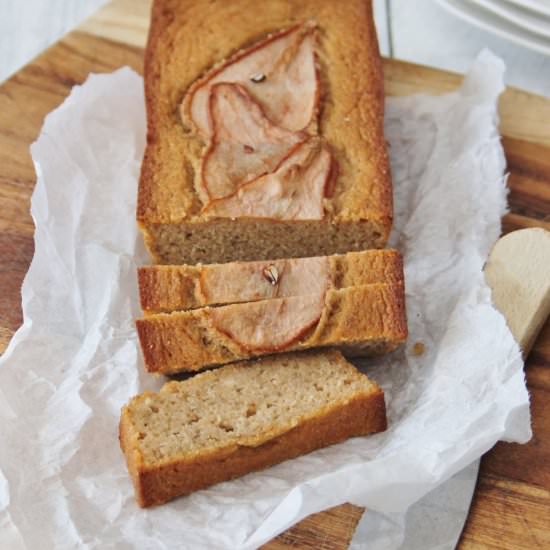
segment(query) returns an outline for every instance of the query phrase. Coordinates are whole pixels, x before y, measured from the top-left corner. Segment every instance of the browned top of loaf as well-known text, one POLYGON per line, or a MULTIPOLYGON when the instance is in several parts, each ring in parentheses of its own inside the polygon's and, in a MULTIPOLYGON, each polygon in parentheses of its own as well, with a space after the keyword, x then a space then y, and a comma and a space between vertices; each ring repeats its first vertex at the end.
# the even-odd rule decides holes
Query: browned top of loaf
POLYGON ((317 260, 326 260, 328 269, 328 287, 341 288, 376 283, 394 284, 403 281, 403 269, 401 256, 397 250, 387 249, 383 250, 369 250, 319 258, 310 258, 248 262, 235 262, 223 264, 191 265, 157 265, 138 268, 138 280, 141 306, 145 314, 190 309, 212 305, 251 301, 287 296, 295 296, 299 290, 305 290, 309 293, 313 292, 307 273, 302 272, 311 270, 311 263, 317 260), (279 284, 286 275, 285 266, 293 263, 299 278, 303 275, 304 284, 292 287, 288 286, 281 289, 279 284), (274 268, 281 280, 268 279, 269 270, 274 268))
POLYGON ((345 6, 333 0, 217 0, 155 0, 145 60, 145 87, 148 127, 147 142, 139 189, 137 218, 142 223, 177 223, 183 221, 201 221, 200 211, 203 206, 194 188, 193 180, 205 143, 197 134, 184 127, 179 118, 178 108, 189 86, 211 68, 244 47, 252 45, 270 33, 313 19, 320 29, 317 50, 321 78, 320 131, 330 145, 339 165, 339 174, 334 196, 326 203, 327 219, 333 222, 391 218, 391 188, 388 163, 383 133, 383 78, 370 0, 346 0, 345 6))
POLYGON ((403 284, 374 284, 338 289, 328 289, 323 302, 307 302, 308 296, 228 305, 150 315, 135 321, 146 366, 150 372, 173 372, 199 370, 210 365, 221 364, 284 350, 288 351, 323 346, 353 347, 381 344, 393 349, 406 340, 407 332, 403 284))

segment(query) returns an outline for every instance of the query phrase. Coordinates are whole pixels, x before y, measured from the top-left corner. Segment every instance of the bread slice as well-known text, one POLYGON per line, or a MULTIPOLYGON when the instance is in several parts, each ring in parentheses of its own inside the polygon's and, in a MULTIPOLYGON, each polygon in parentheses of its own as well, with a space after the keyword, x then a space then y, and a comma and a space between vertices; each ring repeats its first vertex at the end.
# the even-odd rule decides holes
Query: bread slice
POLYGON ((384 396, 380 388, 343 359, 337 351, 307 352, 264 358, 257 361, 239 363, 201 374, 182 382, 169 382, 157 393, 146 392, 133 398, 122 410, 120 425, 120 441, 134 485, 137 502, 142 507, 160 504, 174 498, 248 473, 344 440, 350 437, 383 431, 386 427, 384 396))
POLYGON ((172 373, 197 370, 281 351, 292 351, 318 347, 337 346, 350 356, 380 354, 393 350, 407 338, 403 283, 390 284, 376 284, 328 290, 323 294, 315 294, 203 308, 181 312, 155 314, 137 320, 136 325, 146 367, 149 372, 172 373))
POLYGON ((389 165, 383 131, 383 77, 370 0, 347 0, 345 8, 333 0, 237 0, 213 3, 209 0, 155 0, 145 59, 145 87, 148 133, 139 187, 137 219, 155 263, 184 264, 227 262, 328 255, 384 246, 392 225, 392 196, 389 165))
POLYGON ((392 250, 370 250, 326 257, 290 259, 253 262, 234 262, 225 264, 165 266, 157 265, 138 268, 138 280, 141 306, 145 315, 157 313, 191 309, 209 306, 287 297, 311 293, 311 279, 329 278, 328 286, 337 289, 375 283, 393 284, 403 281, 402 259, 398 251, 392 250))

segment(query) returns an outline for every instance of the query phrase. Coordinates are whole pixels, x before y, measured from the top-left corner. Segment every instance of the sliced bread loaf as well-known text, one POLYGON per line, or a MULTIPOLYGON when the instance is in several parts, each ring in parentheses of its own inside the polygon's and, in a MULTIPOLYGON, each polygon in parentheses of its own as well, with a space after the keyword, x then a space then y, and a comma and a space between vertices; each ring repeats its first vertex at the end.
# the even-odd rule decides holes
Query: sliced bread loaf
POLYGON ((334 256, 249 262, 235 262, 224 264, 196 265, 158 265, 142 267, 138 269, 138 278, 141 306, 145 314, 192 309, 206 306, 263 300, 310 294, 315 286, 341 288, 376 283, 396 283, 403 280, 402 258, 397 250, 369 250, 334 256))
POLYGON ((337 346, 350 355, 367 355, 384 353, 393 350, 407 338, 403 283, 390 284, 375 284, 328 290, 312 294, 176 312, 151 315, 136 321, 137 329, 146 367, 149 372, 173 373, 184 371, 195 371, 210 366, 219 365, 281 351, 290 351, 323 346, 337 346))
POLYGON ((134 485, 136 498, 140 506, 150 506, 280 462, 344 440, 350 437, 383 431, 386 427, 384 396, 380 388, 343 359, 337 351, 285 354, 256 361, 239 363, 201 374, 182 382, 170 382, 158 393, 147 392, 134 398, 123 408, 120 423, 120 441, 134 485))
POLYGON ((384 99, 382 70, 370 0, 346 0, 345 7, 333 0, 234 0, 215 3, 208 1, 154 0, 144 70, 148 130, 138 194, 137 218, 150 252, 157 263, 223 262, 325 255, 385 246, 392 220, 392 190, 383 126, 384 99))

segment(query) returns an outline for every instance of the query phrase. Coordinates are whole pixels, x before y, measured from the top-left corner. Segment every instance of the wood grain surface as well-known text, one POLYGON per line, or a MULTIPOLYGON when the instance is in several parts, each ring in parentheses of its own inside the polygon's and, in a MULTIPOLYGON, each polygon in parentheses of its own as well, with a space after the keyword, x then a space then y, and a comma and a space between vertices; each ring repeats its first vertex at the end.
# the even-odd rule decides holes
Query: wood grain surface
MULTIPOLYGON (((141 73, 149 10, 149 0, 115 0, 0 86, 0 302, 0 352, 4 350, 13 333, 21 323, 20 287, 33 255, 33 223, 29 213, 29 202, 36 179, 29 153, 29 146, 38 135, 44 116, 63 101, 73 85, 82 83, 90 72, 107 72, 126 64, 141 73)), ((499 443, 483 457, 477 489, 459 547, 463 549, 482 548, 508 550, 550 548, 550 324, 547 321, 528 358, 525 371, 530 394, 534 437, 527 445, 499 443)), ((503 218, 503 232, 526 227, 550 227, 550 100, 508 88, 500 100, 501 127, 509 171, 510 213, 503 218)), ((309 517, 265 546, 269 550, 289 548, 333 550, 347 547, 363 509, 350 505, 345 505, 309 517)), ((385 60, 386 91, 391 95, 404 95, 418 92, 441 93, 454 89, 462 79, 457 75, 392 60, 385 60)))

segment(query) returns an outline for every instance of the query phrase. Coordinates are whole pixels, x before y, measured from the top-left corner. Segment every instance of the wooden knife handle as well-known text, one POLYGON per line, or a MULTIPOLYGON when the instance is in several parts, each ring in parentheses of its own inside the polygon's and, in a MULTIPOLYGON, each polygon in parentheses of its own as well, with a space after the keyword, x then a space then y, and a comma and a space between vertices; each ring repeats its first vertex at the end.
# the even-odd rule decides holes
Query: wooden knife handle
POLYGON ((504 316, 513 335, 526 357, 550 312, 550 232, 541 228, 530 228, 512 232, 499 239, 492 249, 484 269, 486 280, 492 291, 493 302, 504 316))

